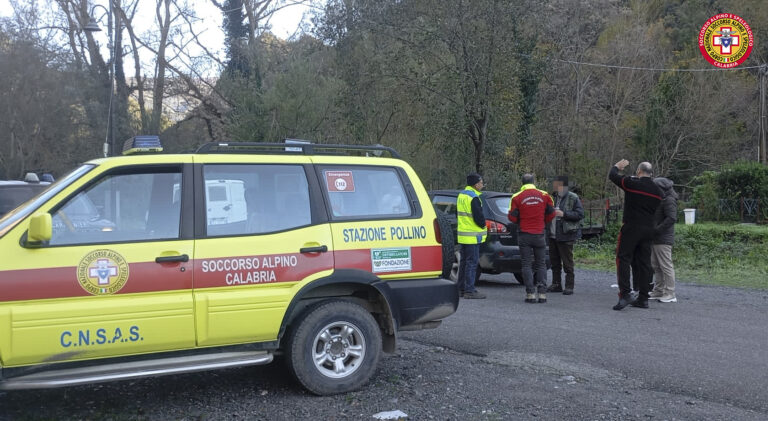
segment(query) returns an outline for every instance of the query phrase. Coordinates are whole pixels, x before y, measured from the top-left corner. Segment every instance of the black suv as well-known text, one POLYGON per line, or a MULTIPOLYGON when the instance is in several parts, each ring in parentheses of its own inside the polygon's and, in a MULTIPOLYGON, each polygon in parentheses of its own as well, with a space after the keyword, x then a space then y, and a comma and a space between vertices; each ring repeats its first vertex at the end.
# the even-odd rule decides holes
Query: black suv
MULTIPOLYGON (((521 261, 518 243, 518 233, 517 226, 509 221, 507 215, 510 205, 512 194, 503 192, 483 191, 480 197, 483 205, 488 233, 487 240, 482 244, 480 249, 478 279, 482 273, 496 274, 511 272, 519 283, 523 283, 521 271, 521 261)), ((435 190, 428 192, 435 209, 445 214, 451 225, 455 234, 457 225, 456 206, 458 196, 462 190, 435 190)), ((456 248, 454 262, 450 277, 453 281, 458 281, 458 263, 460 258, 458 248, 456 248)), ((549 256, 547 252, 546 265, 550 268, 549 256)))

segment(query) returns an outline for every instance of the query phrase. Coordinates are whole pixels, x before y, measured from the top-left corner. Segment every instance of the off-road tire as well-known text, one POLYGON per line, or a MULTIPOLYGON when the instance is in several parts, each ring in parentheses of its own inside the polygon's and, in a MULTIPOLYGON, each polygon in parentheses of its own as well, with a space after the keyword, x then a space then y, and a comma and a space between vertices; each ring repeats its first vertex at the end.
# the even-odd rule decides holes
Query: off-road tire
MULTIPOLYGON (((382 337, 380 329, 374 318, 366 309, 352 302, 341 300, 327 300, 310 307, 293 322, 293 326, 288 330, 285 351, 285 360, 290 372, 298 382, 311 392, 318 395, 329 395, 349 392, 358 389, 369 381, 376 371, 382 348, 382 337), (350 373, 338 378, 332 378, 331 368, 319 366, 315 361, 319 350, 322 355, 331 355, 331 352, 323 352, 324 348, 321 344, 323 331, 330 326, 347 326, 355 332, 352 342, 356 348, 362 346, 362 356, 355 364, 351 352, 345 358, 338 359, 351 362, 350 373)), ((333 330, 333 337, 340 340, 341 332, 333 330)), ((331 365, 335 364, 336 359, 325 362, 331 365)), ((352 349, 353 345, 348 348, 342 345, 344 349, 352 349)))
POLYGON ((455 258, 454 255, 456 251, 455 241, 455 236, 448 217, 443 212, 436 209, 435 211, 442 242, 442 278, 447 279, 451 279, 451 273, 455 258))
MULTIPOLYGON (((458 248, 454 253, 454 258, 449 276, 445 279, 449 279, 458 284, 458 280, 460 264, 461 254, 458 248)), ((475 285, 479 281, 482 274, 482 270, 479 264, 476 269, 475 280, 475 285)))
POLYGON ((516 280, 520 285, 524 285, 524 280, 521 272, 513 272, 514 277, 516 280))

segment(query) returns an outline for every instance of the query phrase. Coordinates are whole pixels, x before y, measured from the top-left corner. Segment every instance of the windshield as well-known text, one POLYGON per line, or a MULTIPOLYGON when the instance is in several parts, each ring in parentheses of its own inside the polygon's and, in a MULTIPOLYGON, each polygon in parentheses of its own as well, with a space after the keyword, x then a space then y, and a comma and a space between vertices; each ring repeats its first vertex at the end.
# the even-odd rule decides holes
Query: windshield
POLYGON ((93 164, 86 164, 79 167, 62 178, 52 184, 45 190, 35 197, 26 202, 7 214, 0 218, 0 237, 2 237, 15 226, 17 223, 25 218, 54 196, 95 167, 93 164))

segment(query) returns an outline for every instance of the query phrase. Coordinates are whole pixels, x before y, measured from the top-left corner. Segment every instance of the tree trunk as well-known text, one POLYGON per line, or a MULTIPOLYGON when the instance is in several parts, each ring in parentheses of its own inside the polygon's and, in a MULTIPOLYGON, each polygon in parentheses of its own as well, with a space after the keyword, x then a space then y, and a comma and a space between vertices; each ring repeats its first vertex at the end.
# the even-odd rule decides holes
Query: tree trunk
POLYGON ((166 65, 165 52, 171 20, 170 13, 170 0, 158 0, 158 4, 156 10, 158 23, 161 28, 161 33, 156 60, 156 68, 153 92, 153 99, 152 117, 150 121, 149 132, 155 134, 160 132, 165 79, 166 65), (164 16, 161 16, 161 6, 164 6, 164 16))

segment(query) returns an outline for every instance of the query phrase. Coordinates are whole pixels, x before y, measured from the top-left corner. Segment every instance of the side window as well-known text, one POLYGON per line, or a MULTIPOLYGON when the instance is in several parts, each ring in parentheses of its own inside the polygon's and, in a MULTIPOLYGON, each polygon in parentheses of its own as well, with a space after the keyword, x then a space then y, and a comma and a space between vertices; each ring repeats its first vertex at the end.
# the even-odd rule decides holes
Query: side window
POLYGON ((448 214, 456 214, 457 197, 438 195, 433 198, 432 202, 438 210, 448 214))
POLYGON ((406 192, 395 169, 391 168, 356 168, 334 169, 324 168, 322 172, 322 184, 328 196, 333 219, 339 219, 373 217, 404 217, 411 216, 412 212, 406 192))
POLYGON ((52 214, 53 234, 50 245, 64 245, 169 239, 179 238, 180 216, 180 201, 174 201, 174 189, 178 189, 181 184, 182 176, 179 168, 167 171, 135 172, 108 175, 78 193, 56 209, 52 214))
POLYGON ((307 178, 303 167, 299 165, 246 164, 228 165, 211 164, 204 166, 206 219, 207 231, 208 236, 259 234, 279 231, 304 226, 311 224, 311 209, 307 178))

